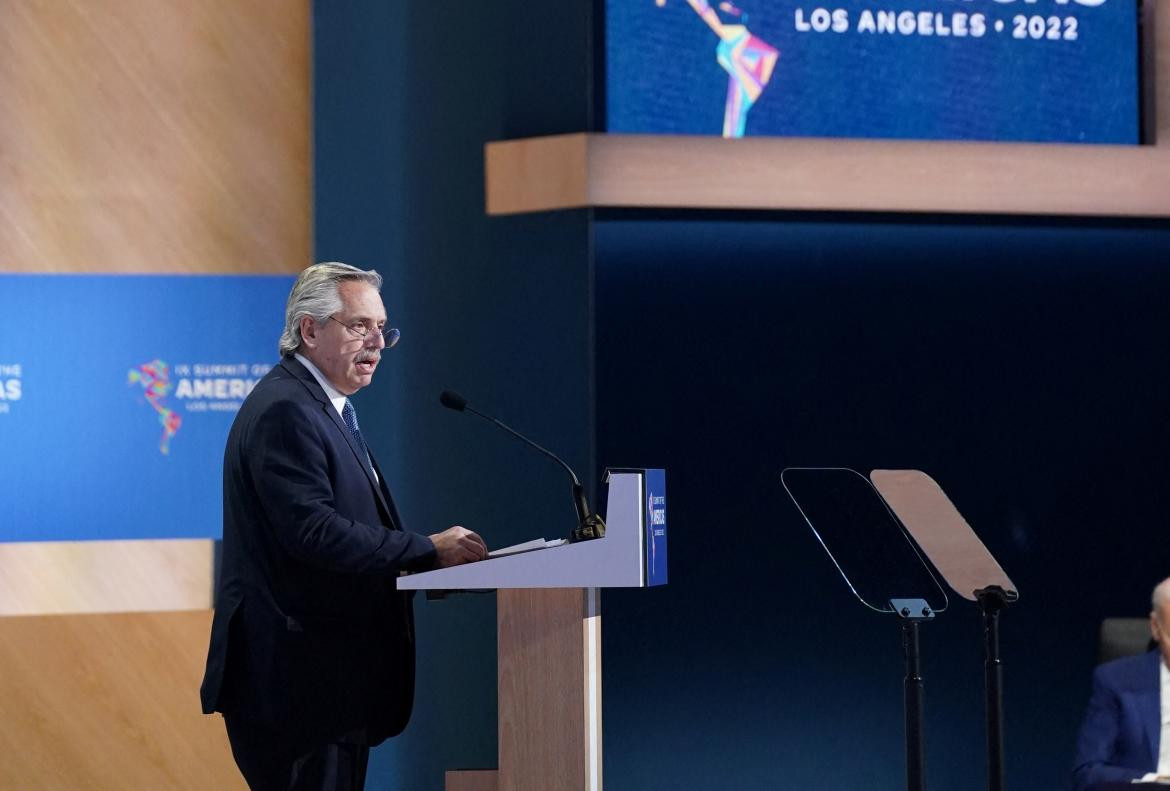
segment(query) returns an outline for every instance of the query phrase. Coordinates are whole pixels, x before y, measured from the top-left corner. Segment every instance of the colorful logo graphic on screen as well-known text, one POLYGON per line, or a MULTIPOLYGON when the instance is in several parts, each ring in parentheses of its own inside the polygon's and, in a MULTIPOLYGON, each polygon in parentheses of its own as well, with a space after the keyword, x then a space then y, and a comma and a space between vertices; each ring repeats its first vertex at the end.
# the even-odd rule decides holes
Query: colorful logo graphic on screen
POLYGON ((825 4, 795 0, 740 0, 714 3, 709 0, 607 0, 605 58, 606 129, 611 132, 703 134, 736 137, 751 135, 1135 144, 1139 141, 1138 0, 842 0, 825 4))
MULTIPOLYGON (((685 0, 690 7, 718 38, 714 58, 729 76, 722 131, 723 137, 740 137, 744 135, 748 111, 761 94, 771 78, 779 53, 776 49, 751 33, 746 26, 746 16, 741 9, 728 2, 719 3, 719 9, 731 17, 741 19, 741 24, 723 23, 719 13, 704 0, 685 0)), ((659 7, 666 6, 666 0, 655 0, 659 7)))
POLYGON ((128 374, 128 384, 139 384, 144 392, 146 400, 156 414, 162 429, 158 447, 161 453, 168 454, 171 440, 178 431, 182 423, 182 417, 163 402, 173 388, 170 380, 167 362, 157 359, 130 370, 128 374))

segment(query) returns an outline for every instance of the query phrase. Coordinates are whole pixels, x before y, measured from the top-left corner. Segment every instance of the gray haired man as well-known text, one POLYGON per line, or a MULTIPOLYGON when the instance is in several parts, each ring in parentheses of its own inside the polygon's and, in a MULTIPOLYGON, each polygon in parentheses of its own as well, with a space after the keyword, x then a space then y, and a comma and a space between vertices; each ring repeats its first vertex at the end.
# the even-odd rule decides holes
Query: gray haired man
POLYGON ((370 383, 385 350, 398 342, 399 330, 388 327, 379 274, 338 263, 322 263, 303 270, 289 295, 279 361, 247 397, 230 430, 224 459, 222 563, 206 671, 201 692, 204 713, 222 712, 236 763, 252 789, 362 789, 370 747, 402 731, 410 717, 414 688, 414 630, 410 597, 394 586, 398 573, 475 561, 487 556, 484 543, 477 534, 457 525, 429 536, 405 531, 383 474, 362 435, 350 396, 370 383))

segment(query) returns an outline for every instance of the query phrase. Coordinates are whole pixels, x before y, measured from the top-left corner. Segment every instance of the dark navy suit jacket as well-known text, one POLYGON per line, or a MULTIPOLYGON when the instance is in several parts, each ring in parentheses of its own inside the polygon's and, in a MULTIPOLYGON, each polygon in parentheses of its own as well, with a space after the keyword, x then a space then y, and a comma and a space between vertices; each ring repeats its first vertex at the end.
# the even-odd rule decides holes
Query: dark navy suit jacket
POLYGON ((337 412, 311 373, 290 355, 271 370, 246 399, 231 428, 224 457, 222 563, 206 671, 201 690, 203 711, 240 715, 287 736, 291 744, 308 747, 346 738, 376 744, 402 731, 411 713, 414 686, 414 641, 411 598, 394 587, 398 571, 431 568, 435 562, 434 546, 427 537, 401 530, 400 519, 380 471, 377 481, 337 412))
POLYGON ((1160 735, 1160 652, 1156 650, 1144 654, 1120 659, 1100 665, 1094 672, 1092 693, 1078 738, 1073 776, 1075 791, 1084 791, 1096 784, 1126 782, 1157 769, 1160 735))

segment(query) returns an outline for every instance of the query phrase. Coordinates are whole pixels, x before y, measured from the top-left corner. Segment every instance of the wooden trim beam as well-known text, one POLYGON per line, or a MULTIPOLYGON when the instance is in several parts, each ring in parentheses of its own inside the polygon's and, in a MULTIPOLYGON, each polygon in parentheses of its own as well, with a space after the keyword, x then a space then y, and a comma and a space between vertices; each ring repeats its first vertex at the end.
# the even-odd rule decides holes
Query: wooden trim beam
POLYGON ((142 540, 0 543, 0 616, 188 610, 206 610, 212 606, 213 589, 214 541, 206 539, 142 540))

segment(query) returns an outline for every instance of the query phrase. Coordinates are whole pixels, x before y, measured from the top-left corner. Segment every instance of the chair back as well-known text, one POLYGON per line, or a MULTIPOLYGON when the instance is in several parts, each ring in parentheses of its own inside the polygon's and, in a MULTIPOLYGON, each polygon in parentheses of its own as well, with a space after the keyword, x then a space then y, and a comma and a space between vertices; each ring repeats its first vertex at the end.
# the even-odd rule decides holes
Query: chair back
POLYGON ((1151 650, 1156 644, 1151 635, 1149 617, 1134 618, 1124 617, 1112 617, 1103 620, 1100 627, 1099 641, 1098 664, 1151 650))

